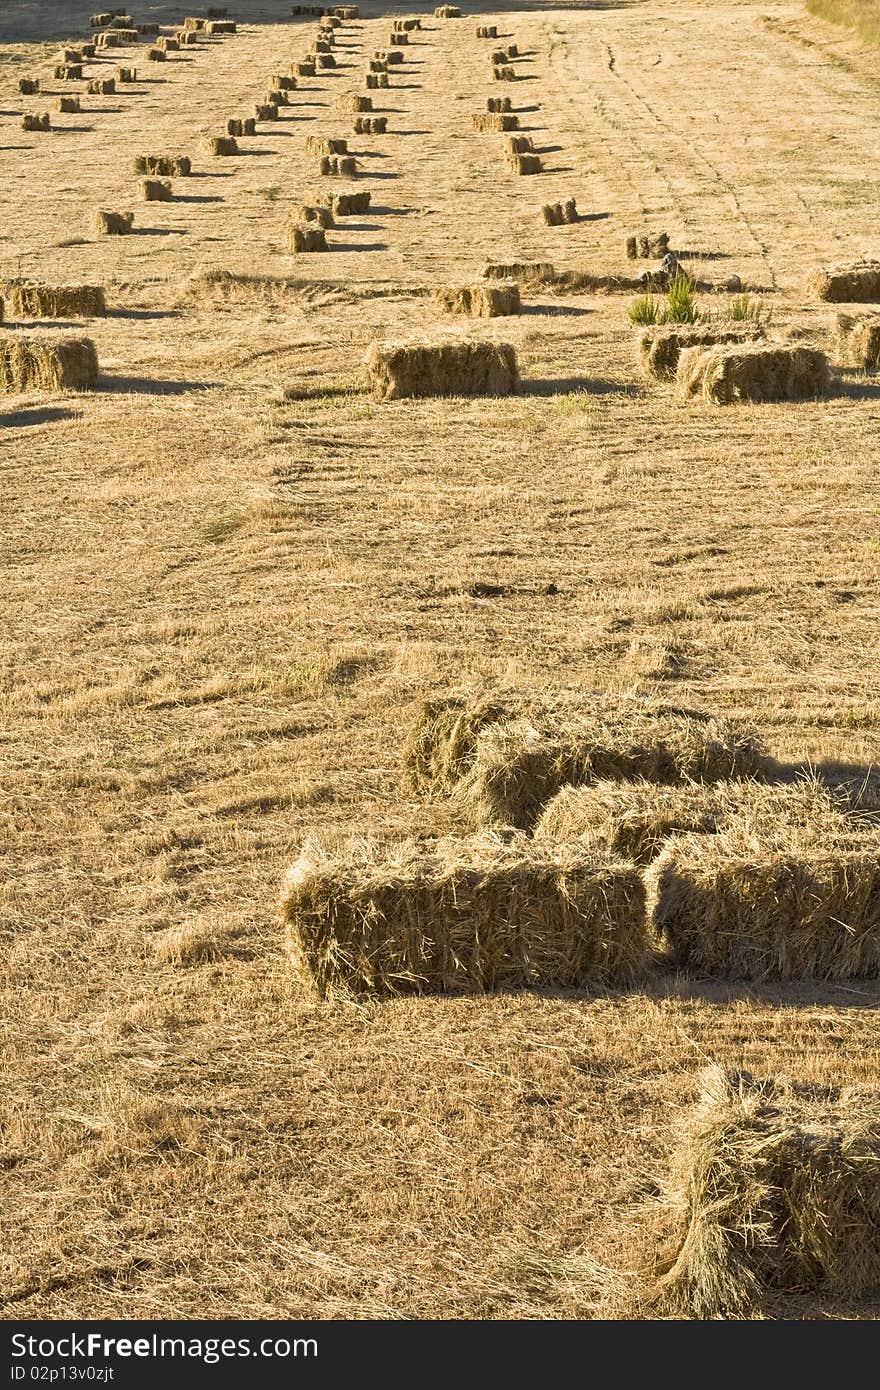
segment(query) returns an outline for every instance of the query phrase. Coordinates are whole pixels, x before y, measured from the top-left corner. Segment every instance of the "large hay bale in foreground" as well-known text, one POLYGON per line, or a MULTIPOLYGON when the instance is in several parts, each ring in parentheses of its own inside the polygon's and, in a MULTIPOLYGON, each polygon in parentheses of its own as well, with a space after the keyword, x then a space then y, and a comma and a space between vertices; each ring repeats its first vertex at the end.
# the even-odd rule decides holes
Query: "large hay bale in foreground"
POLYGON ((636 867, 569 848, 536 847, 523 837, 512 844, 486 834, 462 839, 439 840, 427 846, 411 840, 387 844, 364 841, 335 849, 308 841, 286 880, 283 906, 294 964, 322 995, 370 991, 379 994, 480 991, 516 988, 580 988, 633 979, 645 961, 644 890, 636 867))
POLYGON ((664 1195, 666 1246, 658 1262, 653 1304, 666 1316, 705 1319, 749 1318, 760 1312, 770 1294, 810 1292, 854 1298, 872 1292, 880 1283, 880 1093, 860 1088, 835 1089, 766 1080, 713 1066, 702 1075, 702 1096, 678 1144, 664 1195))
POLYGON ((519 117, 514 114, 499 112, 481 112, 472 114, 472 124, 475 131, 482 132, 501 132, 514 131, 519 128, 519 117))
POLYGON ((807 288, 821 300, 828 302, 875 302, 880 300, 880 261, 862 261, 852 265, 816 269, 807 277, 807 288))
POLYGON ((312 223, 295 223, 289 228, 288 247, 292 253, 317 252, 325 252, 329 250, 323 226, 317 220, 312 223))
POLYGON ((495 263, 489 262, 483 273, 485 279, 513 280, 523 283, 551 283, 556 279, 556 273, 552 264, 548 262, 513 262, 495 263))
POLYGON ((836 322, 838 354, 842 365, 856 367, 867 372, 877 371, 880 367, 880 315, 876 314, 856 315, 858 316, 839 315, 836 322))
POLYGON ((14 318, 73 319, 104 316, 106 312, 105 290, 99 286, 74 284, 64 285, 54 285, 24 280, 0 280, 0 293, 8 314, 14 318))
POLYGON ((86 389, 95 385, 98 378, 98 361, 94 343, 90 339, 72 337, 55 339, 37 337, 31 338, 4 333, 0 338, 0 391, 7 393, 19 393, 31 391, 55 391, 73 389, 86 389))
POLYGON ((862 828, 843 813, 816 806, 811 817, 750 819, 747 808, 716 836, 683 835, 672 838, 649 872, 655 930, 665 941, 676 964, 704 973, 736 979, 845 978, 880 974, 880 835, 876 827, 862 828))
POLYGON ((434 289, 434 300, 446 313, 463 315, 468 317, 487 318, 519 314, 522 308, 519 288, 515 281, 507 284, 500 283, 496 285, 478 284, 457 287, 453 286, 444 286, 434 289))
POLYGON ((133 211, 122 213, 105 210, 97 210, 94 214, 93 223, 94 229, 98 234, 107 235, 125 235, 131 232, 134 219, 133 211))
POLYGON ((671 380, 675 378, 681 353, 688 349, 722 344, 741 343, 763 339, 764 329, 758 324, 728 326, 702 326, 670 325, 645 328, 637 334, 636 348, 639 365, 646 374, 660 380, 671 380))
POLYGON ((765 402, 818 399, 828 393, 832 381, 826 354, 817 350, 798 346, 735 346, 717 345, 706 348, 687 348, 680 353, 676 376, 679 394, 685 398, 700 396, 707 402, 722 405, 738 402, 765 402))
POLYGON ((365 361, 369 382, 377 399, 387 400, 416 397, 479 396, 507 396, 517 391, 519 380, 515 349, 509 344, 456 339, 442 342, 373 342, 368 350, 365 361))

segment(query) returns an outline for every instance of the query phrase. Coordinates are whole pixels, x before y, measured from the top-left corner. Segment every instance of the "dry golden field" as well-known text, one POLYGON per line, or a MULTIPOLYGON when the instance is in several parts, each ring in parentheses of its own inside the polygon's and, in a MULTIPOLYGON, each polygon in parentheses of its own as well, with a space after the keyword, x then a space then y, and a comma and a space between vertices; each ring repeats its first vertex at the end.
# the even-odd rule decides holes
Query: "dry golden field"
MULTIPOLYGON (((551 259, 557 267, 626 274, 625 236, 663 227, 707 282, 737 275, 762 297, 779 337, 823 346, 836 314, 802 289, 812 266, 877 254, 877 54, 792 1, 511 6, 447 21, 369 3, 339 33, 338 66, 307 80, 234 158, 211 158, 204 141, 253 106, 317 33, 280 0, 230 5, 240 30, 145 63, 143 42, 87 70, 136 63, 139 81, 60 116, 54 95, 85 87, 51 80, 59 39, 84 37, 92 5, 7 1, 0 16, 0 276, 105 285, 109 316, 63 327, 94 338, 103 376, 94 392, 2 397, 2 951, 4 956, 0 1304, 11 1317, 571 1318, 620 1316, 650 1250, 654 1201, 699 1071, 708 1062, 827 1083, 880 1083, 876 983, 739 986, 657 971, 631 991, 315 1003, 293 979, 277 907, 282 876, 308 831, 431 834, 458 828, 451 804, 420 799, 401 778, 401 748, 414 699, 453 683, 487 680, 534 689, 644 691, 752 722, 785 768, 864 778, 880 761, 880 383, 848 370, 825 402, 720 408, 684 402, 637 370, 625 295, 525 291, 522 316, 485 321, 475 331, 517 346, 524 386, 512 399, 374 401, 359 364, 372 338, 417 336, 445 325, 427 290, 480 276, 487 260, 551 259), (348 137, 373 207, 328 231, 329 254, 290 256, 284 239, 289 210, 325 185, 304 145, 308 134, 348 137), (366 63, 400 13, 425 16, 374 108, 388 114, 388 135, 355 137, 335 97, 362 89, 366 63), (525 180, 508 171, 500 135, 475 133, 470 114, 509 94, 547 169, 525 180), (169 152, 194 159, 172 203, 140 203, 134 156, 169 152), (495 23, 523 52, 516 84, 492 84, 476 23, 495 23), (94 209, 133 210, 134 235, 96 237, 94 209), (583 218, 575 226, 545 227, 539 206, 574 195, 583 218), (52 110, 51 132, 24 133, 22 112, 52 110), (16 91, 28 74, 44 83, 35 98, 16 91)), ((880 1302, 781 1299, 771 1316, 877 1318, 880 1302)), ((133 18, 178 23, 186 9, 142 2, 133 18)))

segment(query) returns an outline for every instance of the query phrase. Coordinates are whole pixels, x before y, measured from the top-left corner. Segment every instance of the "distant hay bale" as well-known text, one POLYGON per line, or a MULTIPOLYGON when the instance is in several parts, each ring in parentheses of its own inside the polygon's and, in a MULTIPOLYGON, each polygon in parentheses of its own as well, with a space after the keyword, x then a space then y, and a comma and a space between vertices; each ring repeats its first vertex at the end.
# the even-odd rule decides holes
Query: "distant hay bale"
POLYGON ((111 95, 116 93, 116 82, 114 78, 94 78, 89 81, 87 85, 87 93, 93 95, 111 95))
POLYGON ((544 170, 541 158, 537 154, 521 153, 521 154, 508 154, 508 163, 514 173, 521 175, 531 175, 540 173, 544 170))
POLYGON ((341 217, 363 215, 369 211, 371 199, 371 194, 368 190, 361 192, 347 192, 343 194, 329 195, 329 205, 335 217, 341 217))
POLYGON ((837 347, 842 365, 852 366, 867 372, 880 371, 880 314, 851 316, 838 315, 836 324, 837 338, 837 347))
POLYGON ((478 25, 476 28, 476 37, 486 39, 494 39, 498 37, 497 25, 478 25))
POLYGON ((143 200, 147 202, 158 201, 173 201, 173 194, 171 182, 167 180, 145 179, 141 183, 141 192, 143 200))
POLYGON ((317 222, 311 223, 295 223, 289 227, 288 248, 292 253, 315 252, 327 252, 328 248, 324 227, 317 222))
POLYGON ((300 223, 315 222, 325 229, 332 228, 335 224, 332 209, 326 206, 319 205, 301 204, 298 210, 297 219, 300 223))
POLYGON ((816 800, 799 815, 751 815, 747 806, 714 836, 684 834, 672 837, 648 873, 654 929, 677 965, 709 975, 748 980, 875 977, 880 971, 880 831, 816 800))
POLYGON ((510 59, 515 59, 519 57, 519 51, 516 43, 509 43, 506 48, 506 56, 510 59))
POLYGON ((94 229, 98 234, 109 235, 125 235, 131 232, 135 215, 131 212, 121 213, 104 210, 97 210, 94 215, 93 223, 94 229))
POLYGON ((91 15, 90 22, 91 27, 103 27, 112 24, 114 17, 113 12, 98 12, 91 15))
POLYGON ((494 49, 488 56, 489 62, 493 64, 503 64, 507 62, 508 58, 507 49, 494 49))
POLYGON ((434 301, 447 313, 482 318, 514 315, 521 313, 521 302, 519 288, 515 282, 497 285, 477 284, 459 287, 449 286, 439 287, 434 290, 434 301))
POLYGON ((634 235, 627 237, 625 245, 627 259, 647 258, 661 260, 666 256, 669 250, 669 237, 667 233, 663 232, 658 234, 636 236, 634 235))
POLYGON ((387 62, 383 59, 378 59, 374 58, 370 60, 369 67, 370 72, 378 73, 387 72, 387 62))
POLYGON ((14 279, 0 281, 0 296, 5 304, 6 312, 16 319, 30 318, 49 319, 74 319, 105 316, 106 312, 105 290, 100 286, 72 284, 64 285, 53 285, 27 280, 14 279))
POLYGON ((139 35, 144 36, 151 36, 158 35, 160 31, 160 26, 158 22, 147 22, 136 25, 139 35))
POLYGON ((297 81, 294 75, 277 74, 272 76, 270 85, 274 89, 284 91, 289 91, 297 89, 297 81))
POLYGON ((423 342, 372 342, 365 359, 369 384, 376 399, 387 400, 416 397, 507 396, 518 390, 519 378, 515 348, 509 344, 456 339, 449 341, 423 342))
POLYGON ((41 114, 25 114, 22 118, 22 130, 29 132, 45 132, 51 129, 50 113, 43 113, 41 114))
POLYGON ((348 154, 348 143, 346 138, 327 138, 311 135, 306 137, 305 143, 306 151, 315 156, 342 155, 348 154))
POLYGON ((507 154, 516 154, 534 151, 531 136, 523 134, 519 135, 511 135, 504 142, 507 154))
POLYGON ((94 343, 88 339, 71 337, 54 339, 39 337, 30 338, 16 334, 2 334, 0 338, 0 391, 8 394, 32 391, 54 391, 89 388, 97 384, 98 377, 98 360, 94 343))
POLYGON ((568 199, 564 203, 546 204, 542 207, 542 214, 545 224, 552 226, 577 223, 579 219, 575 199, 568 199))
POLYGON ((76 96, 71 96, 65 97, 63 96, 58 98, 57 105, 57 110, 61 113, 79 113, 81 109, 80 97, 76 96))
POLYGON ((354 130, 356 134, 369 134, 374 135, 387 133, 387 116, 357 116, 354 122, 354 130))
POLYGON ((267 122, 279 119, 279 109, 277 105, 273 103, 260 103, 255 106, 255 120, 259 122, 267 122))
POLYGON ((880 300, 880 261, 862 261, 852 265, 816 269, 807 278, 807 288, 821 300, 828 302, 874 302, 880 300))
POLYGON ((77 47, 63 47, 58 61, 63 64, 75 64, 82 63, 83 59, 83 53, 81 48, 77 47))
POLYGON ((685 398, 701 396, 704 401, 719 405, 741 402, 761 402, 816 399, 827 394, 832 383, 826 354, 806 347, 732 345, 718 346, 686 348, 680 353, 676 376, 679 394, 685 398))
POLYGON ((292 69, 295 75, 302 77, 314 77, 316 74, 316 68, 314 62, 306 61, 301 61, 292 64, 292 69))
POLYGON ((552 283, 555 279, 556 273, 551 262, 512 262, 495 263, 489 262, 483 273, 486 279, 514 280, 523 283, 552 283))
POLYGON ((342 26, 343 22, 339 16, 331 14, 321 17, 319 23, 319 27, 323 29, 334 29, 342 26))
POLYGON ((451 5, 443 5, 435 8, 434 15, 435 18, 446 19, 460 18, 462 14, 461 8, 451 5))
POLYGON ((405 32, 410 32, 421 29, 421 17, 395 19, 392 26, 394 30, 405 32))
POLYGON ((701 1097, 688 1122, 681 1127, 662 1201, 665 1246, 657 1260, 652 1302, 662 1316, 706 1320, 746 1319, 759 1315, 770 1294, 814 1292, 824 1297, 856 1298, 873 1293, 880 1282, 880 1093, 859 1087, 834 1088, 755 1078, 747 1072, 726 1071, 716 1063, 701 1075, 701 1097))
POLYGON ((83 76, 83 65, 81 62, 56 65, 54 69, 54 79, 61 81, 68 81, 81 80, 83 76))
POLYGON ((227 135, 236 138, 251 136, 256 135, 256 119, 252 117, 240 119, 231 119, 227 121, 227 135))
POLYGON ((494 80, 501 81, 515 81, 517 77, 516 71, 512 66, 506 65, 494 65, 492 69, 492 76, 494 80))
POLYGON ((338 6, 333 8, 330 12, 345 21, 357 20, 360 16, 359 6, 355 5, 348 6, 338 6))
POLYGON ((117 81, 126 84, 133 84, 137 82, 137 68, 120 66, 116 70, 115 76, 117 81))
POLYGON ((693 785, 668 787, 646 782, 600 781, 586 786, 563 786, 546 805, 535 825, 534 839, 570 843, 583 839, 611 854, 644 865, 656 858, 671 835, 683 832, 707 834, 715 833, 722 818, 731 809, 730 793, 715 786, 693 785))
POLYGON ((517 130, 519 126, 519 119, 517 115, 491 112, 477 113, 472 115, 472 125, 475 130, 481 132, 504 132, 517 130))
POLYGON ((506 96, 502 97, 486 97, 486 111, 498 113, 509 112, 512 110, 512 102, 511 97, 506 96))
POLYGON ((205 31, 208 35, 218 36, 235 34, 237 31, 237 25, 235 21, 224 19, 206 20, 205 31))
POLYGON ((381 89, 385 89, 389 87, 389 78, 386 72, 377 73, 373 72, 368 72, 365 77, 365 84, 368 90, 381 89))
POLYGON ((336 67, 336 59, 332 54, 326 53, 320 53, 316 55, 315 62, 316 69, 331 69, 336 67))
POLYGON ((491 991, 518 988, 586 988, 633 980, 645 964, 644 890, 635 867, 567 847, 536 847, 523 836, 513 843, 486 834, 457 839, 439 839, 427 845, 409 840, 387 843, 363 841, 335 846, 308 839, 285 881, 283 907, 294 969, 323 997, 365 993, 381 994, 491 991))
POLYGON ((154 46, 147 49, 146 56, 147 61, 152 61, 154 62, 166 60, 166 52, 162 49, 154 46))
POLYGON ((180 42, 176 37, 168 36, 164 36, 157 39, 157 46, 165 52, 178 52, 180 47, 180 42))
POLYGON ((135 173, 140 174, 154 175, 162 177, 183 177, 191 174, 191 160, 188 156, 148 155, 136 156, 134 163, 135 173))
POLYGON ((529 829, 549 800, 564 786, 592 785, 601 781, 648 782, 670 786, 761 777, 767 763, 754 731, 742 725, 652 699, 587 693, 574 698, 528 696, 503 691, 484 694, 454 693, 421 703, 403 757, 413 783, 424 789, 455 793, 479 823, 503 823, 529 829))
POLYGON ((266 104, 273 104, 277 106, 289 105, 289 95, 286 89, 272 89, 266 93, 265 100, 266 104))
POLYGON ((352 156, 324 156, 319 159, 318 171, 321 176, 332 176, 355 177, 357 173, 357 162, 352 156))
POLYGON ((398 50, 392 49, 386 52, 381 55, 385 62, 389 67, 402 65, 405 60, 405 55, 398 50))
POLYGON ((203 30, 206 22, 204 18, 190 16, 184 18, 183 25, 184 32, 196 32, 203 30))
POLYGON ((667 381, 675 378, 682 351, 693 348, 724 344, 745 343, 763 338, 764 330, 760 324, 744 324, 725 327, 718 325, 703 326, 671 325, 648 327, 637 333, 636 347, 639 364, 646 374, 660 380, 667 381))
POLYGON ((404 32, 398 32, 392 31, 389 37, 390 45, 394 47, 407 46, 409 42, 408 34, 404 32))
POLYGON ((315 54, 330 54, 335 43, 335 39, 330 36, 324 39, 317 39, 312 47, 315 54))
POLYGON ((210 153, 215 156, 233 156, 239 154, 239 148, 235 137, 227 136, 210 137, 207 143, 210 153))
POLYGON ((346 94, 337 98, 335 105, 338 111, 354 114, 373 111, 372 99, 368 96, 351 94, 346 94))

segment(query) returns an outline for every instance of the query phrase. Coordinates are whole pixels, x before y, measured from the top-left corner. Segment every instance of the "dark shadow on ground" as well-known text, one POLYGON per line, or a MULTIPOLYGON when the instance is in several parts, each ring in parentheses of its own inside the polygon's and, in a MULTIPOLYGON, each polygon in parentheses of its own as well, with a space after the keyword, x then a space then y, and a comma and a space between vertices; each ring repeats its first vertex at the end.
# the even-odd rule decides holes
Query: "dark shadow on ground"
POLYGON ((156 395, 183 395, 188 393, 205 391, 219 384, 200 381, 176 380, 108 375, 102 374, 99 379, 99 387, 102 391, 110 393, 156 395))
POLYGON ((107 317, 127 319, 135 321, 143 321, 183 317, 182 311, 173 309, 167 310, 140 309, 130 308, 118 308, 110 311, 107 317))
POLYGON ((37 426, 55 421, 80 417, 82 412, 65 407, 41 407, 5 413, 0 412, 0 428, 20 428, 37 426))
POLYGON ((541 378, 527 379, 522 382, 520 389, 521 395, 543 396, 566 395, 579 392, 591 396, 614 395, 625 395, 632 398, 640 398, 646 395, 645 389, 632 383, 612 381, 601 377, 569 377, 567 378, 541 378))
POLYGON ((335 252, 353 252, 382 251, 388 249, 387 243, 373 242, 357 244, 355 243, 337 243, 336 241, 328 243, 329 250, 335 252))
POLYGON ((188 235, 187 231, 183 229, 160 228, 134 227, 126 234, 133 236, 172 236, 177 235, 184 236, 188 235))
POLYGON ((587 316, 595 313, 595 310, 571 305, 556 304, 530 304, 522 304, 521 313, 527 315, 537 315, 553 317, 572 317, 587 316))
POLYGON ((215 203, 221 203, 225 200, 219 195, 195 195, 175 194, 173 201, 179 203, 206 204, 215 203))

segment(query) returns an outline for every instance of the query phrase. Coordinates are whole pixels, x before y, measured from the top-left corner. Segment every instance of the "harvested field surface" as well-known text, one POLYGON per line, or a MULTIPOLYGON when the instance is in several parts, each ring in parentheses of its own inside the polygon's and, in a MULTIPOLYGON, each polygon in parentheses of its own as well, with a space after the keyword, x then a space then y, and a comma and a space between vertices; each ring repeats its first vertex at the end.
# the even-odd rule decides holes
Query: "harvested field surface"
MULTIPOLYGON (((812 270, 877 260, 877 50, 792 1, 698 0, 679 10, 648 0, 571 9, 532 4, 445 21, 426 9, 371 107, 388 131, 356 133, 353 109, 374 52, 389 49, 390 13, 371 2, 334 30, 336 66, 298 77, 287 104, 221 159, 207 147, 307 56, 320 26, 279 0, 230 4, 237 32, 207 34, 148 63, 150 38, 85 58, 82 80, 54 79, 60 53, 89 34, 89 7, 5 0, 0 17, 0 157, 7 214, 0 224, 0 281, 103 288, 107 316, 59 321, 4 312, 3 338, 92 340, 101 374, 90 389, 0 395, 2 607, 0 956, 4 971, 0 1161, 8 1201, 0 1248, 0 1309, 10 1318, 601 1318, 633 1315, 628 1272, 648 1269, 644 1211, 662 1190, 704 1065, 820 1087, 880 1087, 879 977, 866 966, 837 979, 722 978, 657 957, 638 981, 592 988, 324 1001, 301 988, 281 911, 282 883, 307 838, 429 841, 471 828, 460 798, 406 781, 402 748, 417 702, 453 688, 516 689, 536 698, 644 697, 756 730, 774 780, 870 783, 880 766, 880 491, 877 378, 838 353, 838 306, 808 289, 812 270), (705 322, 722 326, 759 305, 767 342, 827 352, 835 375, 826 398, 718 407, 644 374, 633 356, 633 277, 657 263, 625 258, 628 235, 664 228, 705 322), (511 397, 373 399, 362 363, 371 342, 432 343, 440 333, 514 347, 521 383, 511 397), (368 210, 336 219, 322 255, 291 255, 290 222, 347 185, 319 177, 305 138, 346 139, 368 210), (520 284, 521 314, 477 320, 444 315, 437 287, 480 284, 486 266, 540 263, 595 279, 520 284), (507 167, 504 133, 474 130, 473 116, 501 91, 544 166, 526 179, 507 167), (142 202, 135 160, 146 153, 192 160, 169 201, 142 202), (516 81, 495 83, 477 22, 517 46, 516 81), (97 235, 95 209, 138 210, 128 236, 97 235), (102 96, 86 88, 121 65, 137 67, 138 82, 102 96), (547 227, 541 207, 571 196, 580 220, 547 227), (22 116, 46 110, 52 129, 26 133, 22 116)), ((762 1315, 878 1319, 880 1297, 827 1282, 797 1293, 771 1279, 762 1315)), ((133 12, 171 37, 184 14, 149 5, 133 12)))

